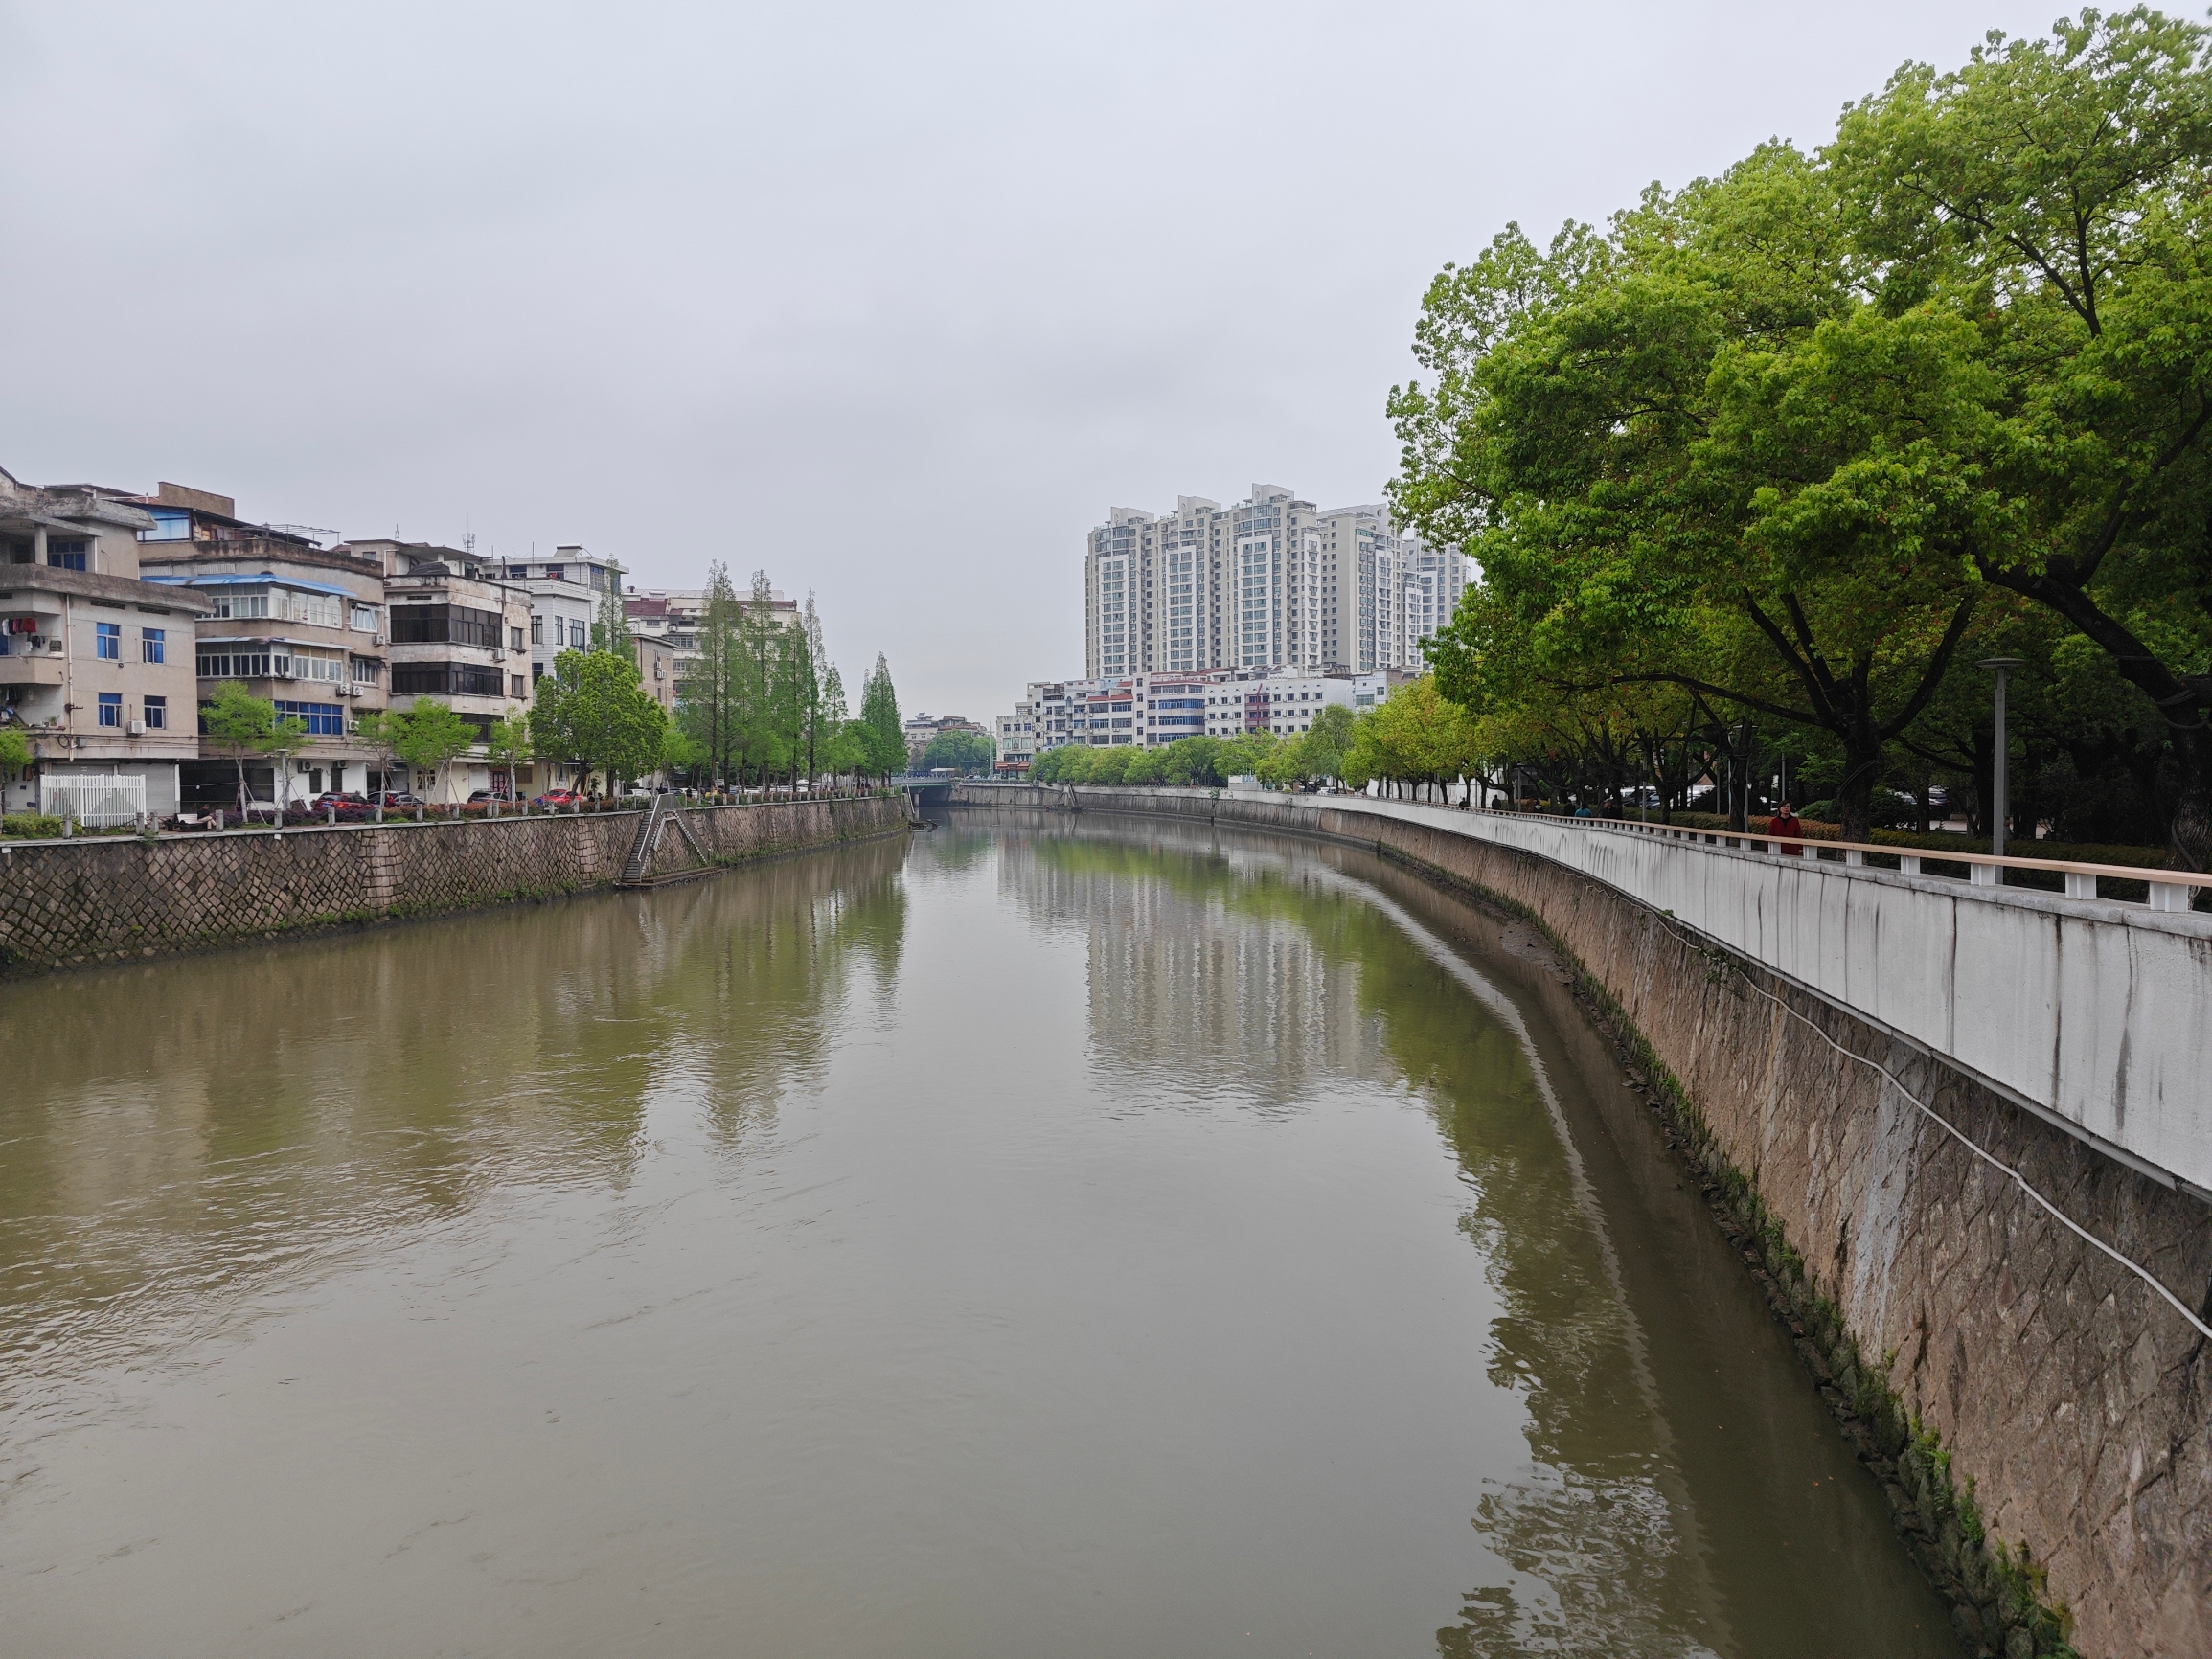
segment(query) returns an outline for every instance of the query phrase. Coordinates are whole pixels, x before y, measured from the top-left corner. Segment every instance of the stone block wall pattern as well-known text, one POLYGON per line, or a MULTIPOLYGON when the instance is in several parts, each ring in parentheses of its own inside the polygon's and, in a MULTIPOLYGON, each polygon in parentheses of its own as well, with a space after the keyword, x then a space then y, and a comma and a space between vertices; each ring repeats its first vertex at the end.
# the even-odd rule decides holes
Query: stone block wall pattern
MULTIPOLYGON (((497 902, 562 896, 615 884, 629 856, 643 813, 351 826, 142 839, 119 837, 10 844, 0 855, 0 972, 20 973, 204 948, 313 928, 427 915, 497 902)), ((674 872, 696 862, 690 840, 718 867, 906 830, 906 803, 896 796, 694 808, 682 815, 693 836, 667 835, 656 852, 652 873, 674 872)))
MULTIPOLYGON (((2117 1160, 1962 1067, 1898 1034, 1880 953, 1858 954, 1859 921, 1889 928, 1898 912, 1856 910, 1848 894, 1799 910, 1788 888, 1811 886, 1801 871, 1764 872, 1743 859, 1750 884, 1709 911, 1780 948, 1793 927, 1824 930, 1794 943, 1790 975, 1684 920, 1676 902, 1649 903, 1579 864, 1599 853, 1515 845, 1484 832, 1486 815, 1366 801, 1166 790, 965 786, 954 802, 1170 816, 1353 842, 1501 900, 1544 926, 1630 1023, 1697 1113, 1715 1148, 1744 1176, 1857 1348, 1913 1419, 1941 1437, 1957 1489, 1971 1491, 1993 1542, 2026 1550, 2074 1621, 2073 1647, 2092 1659, 2212 1655, 2212 1352, 2144 1282, 2064 1229, 1881 1079, 1821 1038, 1880 1062, 1951 1125, 2014 1169, 2078 1224, 2150 1270, 2203 1316, 2212 1308, 2212 1207, 2117 1160), (1825 964, 1849 973, 1882 1014, 1865 1020, 1805 989, 1825 964)), ((2203 940, 2185 935, 2153 989, 2125 920, 2103 945, 2087 920, 2027 905, 2023 932, 1972 946, 2012 952, 2020 1006, 2076 1021, 2154 1000, 2187 1032, 2200 1030, 2212 990, 2203 940), (2021 956, 2050 944, 2103 967, 2068 961, 2051 974, 2021 956)), ((2190 1077, 2166 1076, 2162 1110, 2205 1113, 2212 1100, 2201 1048, 2190 1077)), ((1906 953, 1909 996, 1941 1006, 1943 959, 1961 923, 1941 948, 1906 953)), ((1992 1627, 1969 1639, 1968 1651, 2006 1652, 2016 1632, 1992 1627)), ((1962 1540, 1939 1536, 1927 1548, 1964 1561, 1962 1540)), ((1961 1608, 1961 1625, 1995 1616, 1996 1590, 1981 1609, 1961 1608)), ((2059 1046, 2049 1032, 2034 1047, 2041 1067, 2059 1046)))

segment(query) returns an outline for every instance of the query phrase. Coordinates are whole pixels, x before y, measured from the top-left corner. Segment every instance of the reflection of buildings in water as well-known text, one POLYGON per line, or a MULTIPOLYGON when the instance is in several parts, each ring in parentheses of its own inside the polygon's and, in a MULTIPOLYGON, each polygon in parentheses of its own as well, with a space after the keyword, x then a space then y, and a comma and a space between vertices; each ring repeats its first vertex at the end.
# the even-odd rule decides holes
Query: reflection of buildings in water
POLYGON ((1082 928, 1086 941, 1090 1040, 1102 1064, 1162 1076, 1188 1093, 1222 1089, 1270 1106, 1304 1099, 1331 1077, 1373 1074, 1382 1062, 1379 1016, 1360 1011, 1358 963, 1332 946, 1328 915, 1350 901, 1342 895, 1313 890, 1288 859, 1258 851, 1178 847, 1165 859, 1156 846, 1066 835, 1009 839, 1001 844, 1000 885, 1054 928, 1082 928))
POLYGON ((1637 1320, 1621 1284, 1607 1222, 1584 1175, 1523 1019, 1466 959, 1437 936, 1453 900, 1379 869, 1350 874, 1359 857, 1337 849, 1273 851, 1231 833, 1093 824, 1001 841, 1002 885, 1054 927, 1083 928, 1087 945, 1090 1035, 1098 1063, 1277 1106, 1311 1095, 1335 1078, 1406 1079, 1433 1116, 1470 1189, 1462 1224, 1505 1311, 1490 1328, 1490 1378, 1520 1395, 1531 1465, 1474 1504, 1473 1533, 1494 1554, 1497 1583, 1466 1596, 1461 1624, 1436 1632, 1440 1653, 1705 1651, 1699 1640, 1726 1642, 1727 1622, 1698 1547, 1699 1527, 1637 1320))
POLYGON ((39 1351, 57 1363, 86 1364, 90 1350, 159 1340, 166 1317, 204 1317, 210 1291, 260 1284, 299 1266, 325 1267, 354 1240, 467 1210, 502 1184, 627 1181, 641 1154, 645 1105, 657 1093, 695 1102, 712 1136, 733 1146, 768 1122, 783 1090, 819 1076, 854 997, 855 968, 881 993, 896 975, 905 920, 901 841, 886 839, 640 895, 602 895, 353 934, 23 982, 0 1004, 0 1035, 17 1074, 39 1083, 0 1097, 0 1354, 39 1351))

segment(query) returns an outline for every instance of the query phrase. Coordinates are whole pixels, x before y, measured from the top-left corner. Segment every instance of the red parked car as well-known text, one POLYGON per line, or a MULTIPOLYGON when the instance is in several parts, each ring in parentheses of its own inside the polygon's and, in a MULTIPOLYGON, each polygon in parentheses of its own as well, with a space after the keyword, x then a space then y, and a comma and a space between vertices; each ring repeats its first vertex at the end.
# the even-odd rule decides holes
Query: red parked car
POLYGON ((554 809, 564 808, 582 799, 571 790, 556 789, 533 798, 532 805, 541 807, 554 809))

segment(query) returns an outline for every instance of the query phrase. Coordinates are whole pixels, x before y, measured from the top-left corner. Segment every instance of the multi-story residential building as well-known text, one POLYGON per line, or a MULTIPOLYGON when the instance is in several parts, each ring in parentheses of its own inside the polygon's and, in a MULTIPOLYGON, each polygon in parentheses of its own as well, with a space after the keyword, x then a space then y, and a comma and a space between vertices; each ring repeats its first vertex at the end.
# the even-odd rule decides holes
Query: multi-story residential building
POLYGON ((38 808, 82 814, 87 789, 102 789, 104 815, 115 816, 120 803, 162 816, 178 810, 180 766, 197 754, 192 628, 214 605, 205 596, 142 580, 139 535, 155 528, 154 516, 124 492, 88 486, 32 487, 0 470, 0 722, 26 730, 32 744, 34 767, 4 793, 8 810, 38 808))
MULTIPOLYGON (((504 564, 451 548, 376 539, 344 544, 383 563, 388 616, 389 706, 404 711, 425 697, 445 702, 483 736, 494 721, 527 710, 533 701, 528 637, 532 609, 528 589, 504 580, 504 564)), ((478 789, 505 790, 507 771, 491 767, 481 745, 456 761, 445 779, 417 778, 417 792, 433 786, 456 799, 478 789)), ((565 769, 553 767, 552 782, 563 780, 565 769)), ((536 768, 518 784, 535 784, 536 768)))
POLYGON ((629 637, 629 650, 638 667, 642 688, 673 717, 678 701, 678 668, 675 648, 669 640, 632 632, 629 637))
POLYGON ((1388 671, 1364 674, 1277 670, 1270 672, 1234 672, 1209 677, 1203 689, 1206 735, 1225 739, 1263 729, 1286 739, 1310 731, 1319 710, 1332 705, 1349 707, 1356 714, 1387 698, 1392 674, 1388 671))
MULTIPOLYGON (((140 534, 141 565, 148 580, 203 595, 215 608, 196 622, 193 651, 198 697, 204 702, 224 680, 237 680, 307 727, 307 742, 280 777, 273 763, 248 764, 248 784, 255 797, 289 805, 331 790, 364 790, 381 785, 376 752, 354 732, 359 714, 386 706, 383 580, 381 563, 344 548, 326 548, 308 532, 240 521, 233 499, 164 482, 153 496, 138 498, 155 523, 140 534)), ((222 807, 237 796, 236 762, 204 753, 181 768, 182 805, 222 807)))
MULTIPOLYGON (((638 589, 633 586, 624 590, 625 612, 634 634, 666 641, 673 650, 678 695, 698 655, 697 633, 707 608, 707 589, 638 589)), ((779 591, 771 591, 767 613, 778 625, 793 628, 801 625, 798 603, 779 591)), ((737 595, 741 605, 750 605, 749 589, 737 595)))
POLYGON ((1170 515, 1119 507, 1087 538, 1085 571, 1085 668, 1093 678, 1284 668, 1365 672, 1420 666, 1418 642, 1448 619, 1468 579, 1471 563, 1461 553, 1439 554, 1393 529, 1383 506, 1321 509, 1279 486, 1254 484, 1249 498, 1226 509, 1208 499, 1184 495, 1170 515))
POLYGON ((1038 704, 1027 700, 1015 703, 1013 714, 996 716, 996 771, 1025 771, 1033 762, 1038 751, 1038 704))
POLYGON ((997 716, 1000 762, 1008 765, 1011 755, 1021 755, 1020 765, 1028 765, 1036 756, 1069 743, 1085 744, 1089 739, 1086 697, 1092 693, 1107 689, 1113 682, 1105 680, 1048 682, 1029 682, 1024 698, 1016 704, 1015 714, 997 716))
POLYGON ((1473 559, 1456 550, 1431 548, 1410 534, 1402 537, 1398 559, 1402 596, 1402 629, 1404 647, 1402 668, 1426 670, 1421 644, 1449 623, 1473 577, 1473 559))
POLYGON ((557 546, 552 559, 505 560, 502 577, 506 585, 520 588, 529 595, 531 607, 529 630, 530 676, 534 682, 551 672, 554 659, 563 650, 591 648, 594 627, 607 594, 622 594, 624 567, 610 559, 594 556, 579 545, 557 546))
POLYGON ((940 735, 959 731, 971 732, 988 739, 992 736, 983 727, 965 717, 954 716, 934 716, 920 712, 901 725, 910 770, 919 767, 923 756, 932 741, 940 735))

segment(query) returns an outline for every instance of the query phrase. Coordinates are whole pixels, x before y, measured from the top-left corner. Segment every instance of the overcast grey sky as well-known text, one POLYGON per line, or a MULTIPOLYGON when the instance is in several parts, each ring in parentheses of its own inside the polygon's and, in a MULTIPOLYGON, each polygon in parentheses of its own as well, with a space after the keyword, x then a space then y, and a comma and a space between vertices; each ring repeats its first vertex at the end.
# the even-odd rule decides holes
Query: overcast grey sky
POLYGON ((1907 57, 1955 64, 1989 27, 2039 34, 2057 9, 2004 0, 1698 4, 833 5, 105 4, 0 1, 0 312, 7 320, 0 466, 32 482, 187 483, 236 496, 246 517, 523 550, 579 541, 627 561, 638 585, 696 586, 710 558, 817 596, 848 681, 886 651, 905 707, 989 719, 1031 678, 1081 672, 1081 545, 1110 504, 1167 507, 1179 492, 1233 499, 1263 479, 1332 505, 1378 499, 1396 457, 1382 411, 1428 278, 1516 218, 1540 238, 1565 216, 1599 219, 1653 178, 1679 185, 1777 133, 1810 145, 1907 57))

